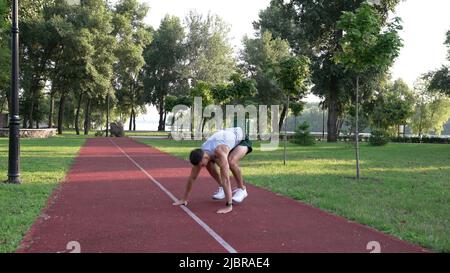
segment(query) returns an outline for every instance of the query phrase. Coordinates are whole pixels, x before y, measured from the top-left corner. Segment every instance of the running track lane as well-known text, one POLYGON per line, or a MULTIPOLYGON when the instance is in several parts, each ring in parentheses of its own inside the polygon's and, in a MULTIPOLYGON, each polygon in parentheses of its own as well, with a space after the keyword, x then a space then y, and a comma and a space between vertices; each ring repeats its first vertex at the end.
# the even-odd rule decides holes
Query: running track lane
POLYGON ((427 252, 427 250, 384 234, 370 228, 327 213, 302 203, 247 184, 249 195, 243 204, 235 205, 232 214, 218 215, 214 212, 223 205, 223 201, 213 201, 209 197, 218 187, 204 170, 195 184, 191 200, 187 208, 172 207, 172 198, 182 196, 190 167, 188 162, 127 138, 115 139, 89 139, 81 151, 66 179, 50 198, 48 207, 26 235, 18 252, 62 252, 69 241, 80 242, 82 252, 195 252, 200 253, 223 252, 285 252, 370 252, 366 245, 373 240, 380 243, 382 252, 427 252))

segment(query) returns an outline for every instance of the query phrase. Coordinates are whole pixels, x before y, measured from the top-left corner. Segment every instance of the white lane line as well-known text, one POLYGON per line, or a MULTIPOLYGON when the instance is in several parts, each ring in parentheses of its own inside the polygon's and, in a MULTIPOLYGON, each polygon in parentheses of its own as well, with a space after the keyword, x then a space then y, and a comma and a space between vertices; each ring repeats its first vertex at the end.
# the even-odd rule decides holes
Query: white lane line
MULTIPOLYGON (((185 206, 179 206, 196 222, 211 236, 230 253, 237 253, 237 251, 220 236, 194 213, 190 209, 185 206)), ((144 169, 132 158, 119 146, 112 140, 110 139, 111 142, 138 168, 154 183, 164 192, 171 198, 173 202, 177 202, 179 200, 168 190, 159 182, 155 179, 144 169)))

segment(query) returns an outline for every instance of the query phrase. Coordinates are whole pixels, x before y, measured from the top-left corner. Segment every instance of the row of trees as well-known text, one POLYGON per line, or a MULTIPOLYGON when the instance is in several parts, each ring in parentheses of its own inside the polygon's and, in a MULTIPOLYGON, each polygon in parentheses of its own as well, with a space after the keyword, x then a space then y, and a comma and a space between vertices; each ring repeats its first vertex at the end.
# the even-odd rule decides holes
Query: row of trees
MULTIPOLYGON (((21 113, 24 127, 37 127, 44 121, 51 127, 56 123, 60 134, 64 128, 72 127, 80 134, 81 124, 86 134, 92 128, 102 128, 105 123, 106 106, 111 102, 113 119, 130 120, 129 129, 136 130, 136 116, 144 111, 146 104, 153 104, 159 111, 159 130, 163 130, 174 121, 169 111, 177 104, 191 105, 194 97, 201 97, 204 105, 249 104, 282 105, 279 123, 280 129, 289 113, 298 116, 304 108, 302 100, 309 90, 323 99, 322 108, 326 109, 328 141, 335 141, 343 127, 352 132, 369 126, 391 132, 412 120, 414 124, 420 123, 418 131, 425 133, 428 129, 427 115, 436 120, 437 113, 441 113, 448 93, 448 66, 425 76, 422 95, 413 94, 402 80, 390 83, 388 69, 399 52, 401 42, 397 32, 401 28, 399 19, 388 20, 388 15, 400 0, 386 0, 377 5, 369 5, 364 1, 273 0, 254 23, 256 38, 243 38, 243 48, 238 57, 234 57, 228 36, 230 28, 221 18, 211 15, 203 16, 191 11, 184 20, 167 14, 156 31, 143 22, 149 8, 135 0, 118 0, 114 6, 103 0, 83 0, 76 6, 67 4, 65 0, 21 0, 21 113), (355 96, 358 87, 361 95, 355 96)), ((6 0, 0 0, 1 21, 0 26, 0 110, 4 111, 8 108, 9 76, 9 31, 8 26, 9 10, 6 0)))
MULTIPOLYGON (((157 107, 159 114, 159 130, 165 130, 168 114, 176 104, 191 104, 195 96, 203 97, 205 104, 282 104, 283 108, 279 123, 281 127, 288 112, 287 101, 291 100, 291 108, 298 114, 301 110, 301 101, 307 89, 306 79, 309 75, 309 60, 305 56, 292 53, 288 41, 273 37, 269 31, 261 31, 256 39, 244 38, 245 47, 239 58, 235 58, 228 37, 230 28, 221 18, 211 15, 203 16, 191 11, 183 21, 177 17, 166 15, 157 31, 143 23, 149 8, 135 0, 120 0, 113 6, 102 0, 82 0, 79 5, 70 5, 64 0, 39 1, 23 0, 21 4, 21 96, 21 113, 24 128, 38 127, 46 119, 48 127, 53 127, 55 116, 59 134, 66 127, 73 127, 79 134, 82 121, 85 135, 94 127, 99 128, 103 125, 108 100, 114 106, 113 117, 124 121, 130 119, 129 130, 136 129, 135 118, 150 103, 157 107)), ((9 65, 2 61, 1 96, 1 107, 7 109, 9 85, 8 75, 9 65)), ((2 53, 7 61, 9 52, 7 45, 9 34, 6 26, 2 31, 2 53)), ((1 0, 3 10, 7 13, 6 0, 1 0)))

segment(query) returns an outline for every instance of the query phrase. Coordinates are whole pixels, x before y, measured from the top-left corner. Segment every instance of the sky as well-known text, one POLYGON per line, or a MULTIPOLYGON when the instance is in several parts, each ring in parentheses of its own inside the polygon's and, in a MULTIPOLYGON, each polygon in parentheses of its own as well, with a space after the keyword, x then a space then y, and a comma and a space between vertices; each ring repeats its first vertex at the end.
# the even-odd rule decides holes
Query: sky
MULTIPOLYGON (((450 0, 407 0, 400 3, 394 15, 402 18, 403 29, 400 33, 404 46, 391 70, 393 79, 402 78, 412 87, 419 76, 424 73, 439 68, 446 62, 447 50, 444 44, 446 31, 450 30, 450 0)), ((253 36, 254 32, 252 22, 258 19, 259 11, 269 6, 270 0, 143 0, 139 0, 151 6, 145 22, 157 29, 162 18, 167 14, 174 15, 184 18, 191 9, 203 14, 217 14, 231 26, 230 41, 237 53, 241 47, 241 42, 244 35, 253 36)), ((146 115, 137 119, 137 123, 147 124, 151 119, 152 125, 155 117, 155 109, 151 108, 146 115)), ((307 101, 318 101, 314 96, 310 96, 307 101)), ((155 129, 151 127, 138 130, 145 130, 155 129)))

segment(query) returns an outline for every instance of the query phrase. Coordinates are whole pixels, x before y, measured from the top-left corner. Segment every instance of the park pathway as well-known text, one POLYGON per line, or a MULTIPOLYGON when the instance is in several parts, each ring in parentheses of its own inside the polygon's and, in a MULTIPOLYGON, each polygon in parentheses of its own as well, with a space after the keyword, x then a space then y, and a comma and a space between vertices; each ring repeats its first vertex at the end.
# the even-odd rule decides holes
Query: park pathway
POLYGON ((66 178, 49 200, 48 206, 26 235, 18 252, 65 252, 68 246, 78 248, 82 252, 95 252, 210 253, 233 252, 269 253, 308 252, 356 252, 367 253, 379 244, 381 252, 422 252, 426 250, 364 226, 330 214, 289 198, 281 196, 260 188, 248 185, 249 196, 243 204, 235 205, 232 213, 218 216, 215 212, 224 202, 213 201, 209 196, 218 188, 204 170, 195 184, 189 207, 173 207, 172 202, 183 193, 190 167, 188 162, 127 138, 96 138, 87 140, 66 178))

